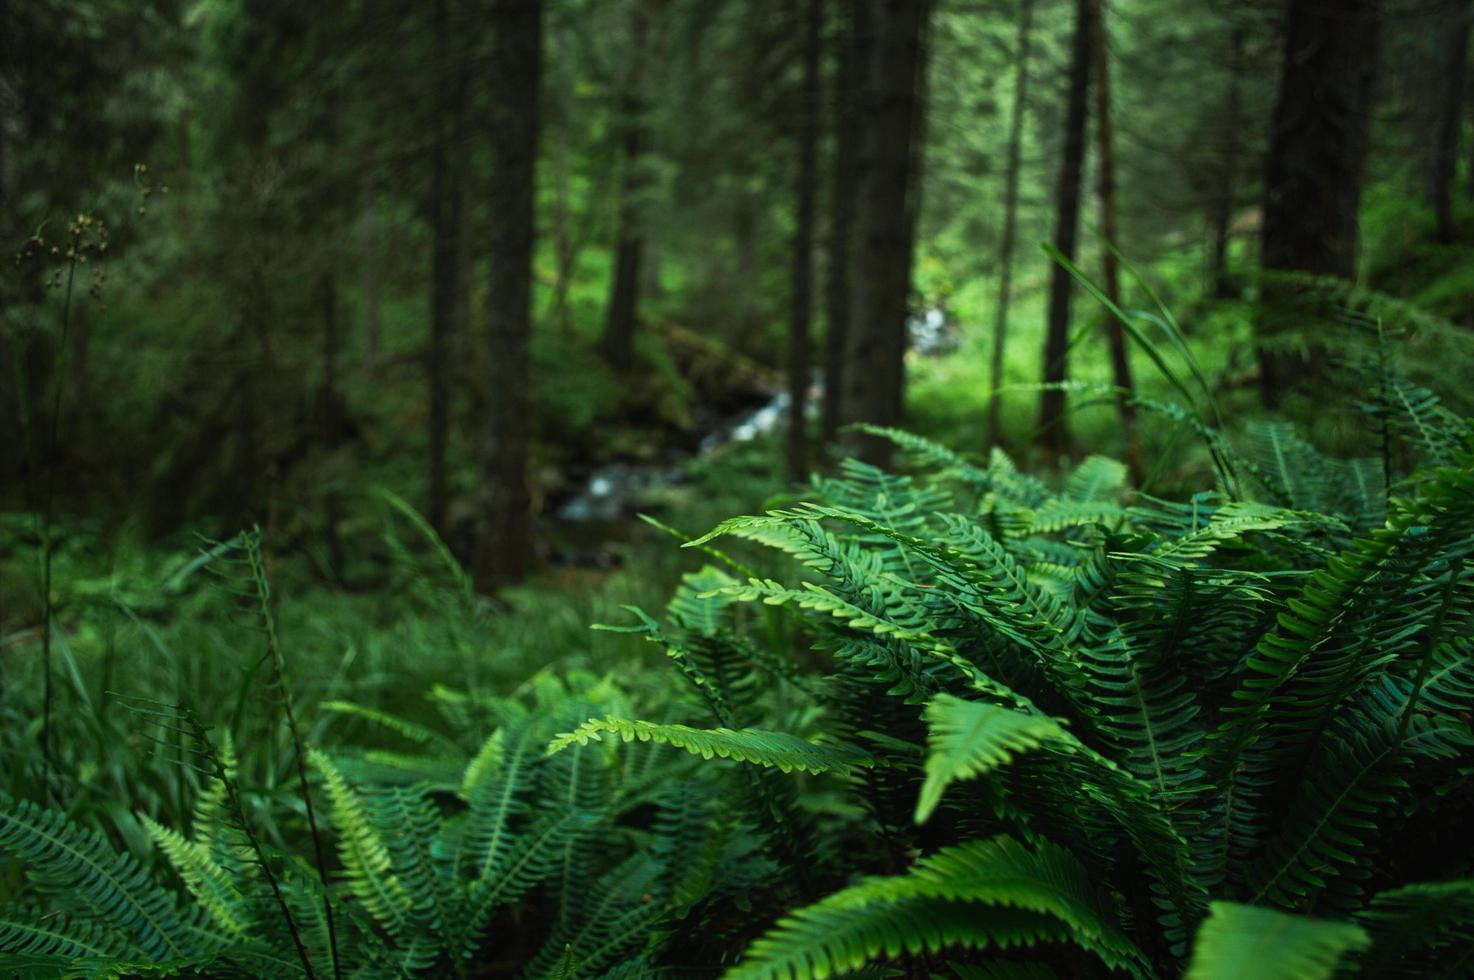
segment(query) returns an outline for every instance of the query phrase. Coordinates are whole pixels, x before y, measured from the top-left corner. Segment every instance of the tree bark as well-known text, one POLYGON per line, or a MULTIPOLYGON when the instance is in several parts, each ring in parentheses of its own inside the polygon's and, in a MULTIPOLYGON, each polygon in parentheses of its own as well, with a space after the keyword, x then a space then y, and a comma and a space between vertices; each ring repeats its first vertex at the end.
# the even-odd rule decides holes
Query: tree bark
POLYGON ((631 49, 620 99, 623 169, 615 263, 604 329, 599 345, 601 354, 609 365, 618 370, 626 370, 633 365, 644 248, 642 201, 644 182, 643 157, 646 141, 643 91, 643 65, 646 54, 646 15, 639 2, 631 5, 631 49))
POLYGON ((382 237, 382 221, 379 202, 375 200, 370 205, 363 224, 362 286, 364 297, 364 324, 367 360, 376 365, 382 353, 382 298, 381 279, 383 271, 382 237))
POLYGON ((430 335, 428 362, 429 523, 444 538, 448 500, 446 464, 450 419, 450 382, 452 350, 459 331, 456 322, 461 312, 462 273, 461 264, 461 220, 462 200, 460 174, 455 158, 464 118, 465 89, 463 72, 453 61, 450 49, 450 30, 446 0, 435 0, 433 13, 435 57, 435 95, 432 107, 435 136, 432 148, 430 207, 433 227, 430 335))
MULTIPOLYGON (((1119 307, 1121 301, 1120 272, 1116 249, 1119 237, 1115 168, 1114 140, 1108 35, 1105 0, 1092 0, 1092 54, 1096 119, 1097 191, 1100 220, 1103 289, 1110 301, 1119 307)), ((1122 324, 1112 315, 1105 313, 1105 319, 1114 383, 1121 392, 1117 399, 1118 412, 1127 448, 1127 457, 1134 469, 1139 469, 1140 449, 1136 429, 1136 412, 1129 399, 1134 387, 1128 349, 1122 324)))
POLYGON ((806 479, 809 471, 807 427, 807 397, 810 384, 810 327, 812 304, 813 231, 816 193, 816 160, 819 122, 818 87, 822 9, 820 0, 806 0, 804 11, 804 57, 796 196, 796 224, 794 237, 788 365, 788 382, 790 399, 787 450, 789 478, 796 483, 806 479))
MULTIPOLYGON (((1093 0, 1076 0, 1075 23, 1071 57, 1064 151, 1057 192, 1057 213, 1054 245, 1062 255, 1074 261, 1077 243, 1082 181, 1086 144, 1089 87, 1091 72, 1093 25, 1093 0)), ((1069 272, 1056 262, 1052 274, 1042 375, 1044 384, 1062 383, 1068 376, 1068 350, 1073 282, 1069 272)), ((1064 414, 1066 394, 1059 390, 1045 390, 1041 397, 1039 443, 1046 449, 1058 454, 1068 448, 1069 436, 1064 414)))
MULTIPOLYGON (((319 285, 323 333, 323 379, 319 399, 319 450, 323 458, 330 456, 343 441, 343 399, 339 390, 339 368, 341 343, 337 284, 333 272, 329 270, 323 273, 319 285)), ((341 583, 345 564, 342 540, 339 530, 342 509, 339 492, 330 479, 323 495, 323 513, 331 574, 341 583)))
POLYGON ((1436 233, 1439 241, 1448 245, 1456 242, 1458 235, 1454 216, 1452 192, 1456 174, 1459 139, 1461 133, 1464 103, 1467 59, 1471 20, 1474 16, 1474 4, 1462 3, 1451 12, 1442 41, 1442 52, 1437 119, 1432 159, 1431 192, 1436 221, 1436 233))
MULTIPOLYGON (((1367 151, 1378 48, 1380 0, 1288 0, 1283 67, 1273 117, 1266 171, 1260 262, 1266 270, 1288 270, 1350 279, 1354 274, 1363 168, 1367 151)), ((1260 347, 1261 397, 1266 407, 1277 407, 1292 366, 1288 358, 1260 347)), ((1264 291, 1270 307, 1285 300, 1284 290, 1272 287, 1264 291)), ((1262 334, 1272 335, 1277 327, 1273 314, 1259 324, 1262 334)))
MULTIPOLYGON (((901 418, 907 311, 911 282, 910 257, 914 209, 908 197, 920 152, 913 144, 917 131, 920 43, 927 14, 926 0, 867 0, 863 99, 861 117, 861 168, 852 328, 848 341, 844 414, 847 419, 887 426, 897 425, 901 418)), ((863 437, 856 446, 863 461, 884 466, 890 461, 891 443, 874 437, 863 437)))
POLYGON ((853 287, 851 272, 855 248, 853 217, 858 206, 859 80, 858 64, 863 61, 855 3, 839 3, 841 20, 833 106, 835 129, 828 271, 823 405, 821 416, 821 440, 826 447, 833 445, 841 424, 848 334, 851 320, 850 304, 853 287))
POLYGON ((489 200, 493 217, 490 287, 488 297, 488 336, 491 361, 489 403, 481 457, 483 500, 474 566, 477 585, 485 590, 519 581, 526 576, 531 560, 531 511, 528 465, 531 430, 531 308, 532 262, 535 233, 535 177, 542 64, 542 0, 495 0, 490 65, 493 100, 491 134, 495 151, 489 200))
POLYGON ((1222 125, 1226 137, 1217 192, 1211 214, 1212 240, 1209 273, 1214 295, 1220 298, 1229 298, 1234 292, 1228 269, 1232 229, 1242 152, 1241 123, 1242 85, 1245 33, 1242 27, 1235 25, 1230 34, 1228 64, 1228 88, 1222 125))
POLYGON ((1019 0, 1014 89, 1010 117, 1004 188, 1004 220, 999 259, 999 282, 994 318, 994 333, 990 367, 990 392, 987 426, 989 446, 997 445, 1001 436, 1001 393, 1008 317, 1011 300, 1014 257, 1016 248, 1018 205, 1022 144, 1027 105, 1034 0, 1019 0))

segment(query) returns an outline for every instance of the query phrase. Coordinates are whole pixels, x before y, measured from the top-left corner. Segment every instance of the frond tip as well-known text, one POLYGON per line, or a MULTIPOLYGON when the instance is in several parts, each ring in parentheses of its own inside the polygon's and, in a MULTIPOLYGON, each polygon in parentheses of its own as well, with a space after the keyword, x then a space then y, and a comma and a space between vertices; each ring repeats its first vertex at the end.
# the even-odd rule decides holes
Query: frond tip
POLYGON ((873 758, 859 749, 842 743, 814 743, 787 733, 753 729, 734 730, 723 728, 702 730, 682 725, 661 724, 608 716, 587 721, 573 732, 559 735, 549 744, 548 754, 559 752, 574 744, 585 745, 592 741, 602 741, 604 734, 618 735, 623 741, 656 742, 673 746, 707 759, 715 757, 750 763, 789 772, 796 770, 817 774, 831 771, 846 774, 858 767, 870 768, 875 764, 873 758))
POLYGON ((955 781, 975 777, 1010 762, 1014 756, 1065 734, 1060 725, 1050 718, 943 694, 928 704, 924 717, 930 726, 929 753, 926 765, 926 777, 917 803, 915 818, 917 823, 924 823, 936 809, 947 786, 955 781))
POLYGON ((1367 948, 1371 942, 1365 930, 1352 923, 1308 918, 1271 909, 1228 902, 1213 902, 1208 916, 1197 932, 1186 980, 1234 980, 1251 975, 1258 980, 1324 980, 1331 977, 1346 954, 1367 948))

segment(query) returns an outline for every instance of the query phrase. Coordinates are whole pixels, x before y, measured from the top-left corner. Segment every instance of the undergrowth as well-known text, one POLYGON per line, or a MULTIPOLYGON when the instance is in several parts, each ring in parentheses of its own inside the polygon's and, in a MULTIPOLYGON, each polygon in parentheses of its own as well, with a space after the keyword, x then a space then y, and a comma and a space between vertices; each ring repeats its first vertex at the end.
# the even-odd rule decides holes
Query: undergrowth
MULTIPOLYGON (((849 461, 790 501, 692 538, 651 520, 705 560, 664 603, 590 609, 625 646, 611 670, 545 660, 529 641, 499 670, 483 634, 497 621, 407 505, 385 499, 403 589, 422 615, 391 638, 437 658, 413 693, 403 676, 373 674, 371 652, 347 649, 328 675, 298 676, 282 606, 291 606, 258 531, 207 544, 158 591, 131 593, 117 578, 79 590, 57 617, 74 623, 99 608, 148 636, 171 684, 140 697, 88 679, 58 630, 61 677, 75 690, 57 736, 63 781, 23 763, 39 735, 7 693, 6 788, 0 799, 0 948, 20 976, 199 974, 218 976, 824 977, 834 975, 992 977, 1459 977, 1474 965, 1474 855, 1461 839, 1473 811, 1474 439, 1469 424, 1399 370, 1386 330, 1362 313, 1349 326, 1367 331, 1331 367, 1356 383, 1367 453, 1332 457, 1283 422, 1224 432, 1212 390, 1188 361, 1161 364, 1176 398, 1136 397, 1138 409, 1197 444, 1213 486, 1171 499, 1134 487, 1124 464, 1091 455, 1054 485, 1027 474, 997 450, 984 462, 898 430, 873 430, 905 451, 905 473, 849 461), (233 617, 229 628, 176 648, 151 629, 148 604, 191 600, 195 583, 233 617)), ((1073 384, 1077 397, 1116 398, 1103 385, 1073 384)))

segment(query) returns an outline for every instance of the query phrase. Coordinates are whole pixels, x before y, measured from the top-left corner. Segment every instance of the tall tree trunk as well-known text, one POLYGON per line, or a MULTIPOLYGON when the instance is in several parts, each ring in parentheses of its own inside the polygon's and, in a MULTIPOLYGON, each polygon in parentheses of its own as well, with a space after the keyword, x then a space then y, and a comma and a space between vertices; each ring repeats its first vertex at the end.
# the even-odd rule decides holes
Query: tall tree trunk
MULTIPOLYGON (((325 459, 337 449, 343 438, 343 399, 339 389, 339 367, 341 344, 337 282, 330 268, 323 273, 319 285, 323 333, 323 379, 319 399, 319 452, 325 459)), ((345 563, 339 525, 341 518, 341 501, 338 489, 329 482, 323 497, 324 524, 332 576, 341 582, 345 563)))
MULTIPOLYGON (((1380 0, 1288 0, 1283 67, 1273 117, 1266 171, 1260 262, 1266 270, 1287 270, 1346 278, 1354 276, 1362 176, 1372 111, 1379 30, 1380 0)), ((1261 396, 1266 407, 1278 406, 1291 366, 1287 358, 1260 347, 1261 396)), ((1268 306, 1282 305, 1284 290, 1265 289, 1268 306)), ((1258 325, 1263 334, 1272 335, 1278 327, 1272 314, 1258 325)))
POLYGON ((994 320, 994 333, 990 369, 990 392, 987 427, 989 446, 997 445, 1001 436, 1001 394, 1005 347, 1012 288, 1012 277, 1017 235, 1018 204, 1022 143, 1027 106, 1034 0, 1020 0, 1019 4, 1013 101, 1011 105, 1004 192, 1004 221, 999 259, 999 281, 994 320))
POLYGON ((821 418, 821 440, 826 447, 833 444, 841 424, 847 345, 851 317, 850 304, 853 287, 851 271, 855 248, 853 216, 858 205, 859 65, 864 59, 859 47, 858 5, 845 2, 839 4, 841 26, 837 45, 837 65, 834 96, 835 130, 828 271, 823 404, 821 418))
POLYGON ((804 12, 804 70, 801 94, 801 118, 799 138, 799 163, 796 185, 796 225, 794 237, 788 365, 790 405, 787 449, 789 478, 796 482, 806 479, 809 471, 807 428, 807 396, 810 384, 810 327, 812 304, 813 231, 816 193, 816 161, 819 123, 818 86, 822 17, 821 0, 806 0, 804 12))
POLYGON ((483 500, 474 566, 478 586, 486 589, 518 581, 526 576, 531 560, 531 510, 528 465, 531 430, 531 308, 532 264, 535 229, 535 177, 542 64, 542 0, 495 0, 490 68, 493 100, 491 135, 495 149, 490 194, 493 220, 490 287, 488 297, 489 401, 482 455, 483 500))
POLYGON ((1211 215, 1212 241, 1209 274, 1214 296, 1228 299, 1234 292, 1228 269, 1233 217, 1237 198, 1237 186, 1242 155, 1241 121, 1242 85, 1245 33, 1242 27, 1236 25, 1231 32, 1229 41, 1227 93, 1221 125, 1225 136, 1217 193, 1213 202, 1211 215))
POLYGON ((1467 58, 1471 20, 1474 16, 1474 4, 1464 2, 1450 12, 1443 37, 1437 119, 1432 158, 1431 190, 1439 242, 1451 244, 1457 240, 1457 230, 1454 217, 1452 191, 1456 173, 1459 139, 1462 130, 1467 58))
MULTIPOLYGON (((848 339, 844 414, 847 419, 889 426, 900 422, 908 300, 911 286, 910 256, 914 210, 907 198, 920 150, 912 145, 917 132, 917 89, 921 39, 927 15, 926 0, 863 0, 867 6, 863 99, 861 117, 861 167, 852 330, 848 339)), ((866 436, 857 444, 862 459, 878 465, 888 464, 892 445, 886 440, 866 436)))
MULTIPOLYGON (((1119 236, 1116 185, 1108 32, 1105 0, 1092 0, 1092 48, 1096 121, 1097 191, 1100 220, 1103 289, 1107 297, 1118 307, 1121 301, 1119 264, 1116 251, 1119 236)), ((1118 411, 1127 449, 1127 457, 1134 469, 1139 469, 1140 449, 1136 428, 1136 411, 1129 399, 1134 390, 1130 360, 1123 326, 1114 316, 1106 314, 1105 319, 1114 383, 1122 391, 1117 400, 1118 411)))
MULTIPOLYGON (((1089 87, 1091 72, 1093 25, 1093 0, 1076 0, 1075 23, 1071 57, 1064 151, 1057 192, 1057 213, 1054 243, 1060 253, 1073 261, 1076 251, 1085 153, 1089 87)), ((1068 350, 1073 282, 1069 272, 1056 262, 1052 272, 1042 376, 1045 384, 1062 383, 1068 376, 1068 350)), ((1061 390, 1045 390, 1041 395, 1040 440, 1042 446, 1056 453, 1067 450, 1069 438, 1064 412, 1066 395, 1061 390)))
POLYGON ((462 193, 456 146, 464 117, 464 74, 451 55, 447 0, 435 0, 433 13, 435 57, 435 94, 433 105, 435 136, 432 148, 430 206, 433 230, 430 334, 428 361, 429 522, 439 535, 445 536, 448 499, 446 464, 450 420, 452 358, 461 306, 459 298, 462 291, 461 228, 462 193))
POLYGON ((381 279, 383 272, 382 231, 381 203, 375 195, 363 222, 362 286, 364 298, 364 326, 367 358, 370 363, 377 363, 383 349, 382 334, 382 298, 381 279))
POLYGON ((604 328, 599 345, 602 356, 614 368, 626 371, 633 363, 644 246, 643 214, 645 131, 643 85, 643 67, 646 54, 646 14, 639 2, 631 5, 631 47, 620 102, 623 160, 623 172, 614 270, 604 328))

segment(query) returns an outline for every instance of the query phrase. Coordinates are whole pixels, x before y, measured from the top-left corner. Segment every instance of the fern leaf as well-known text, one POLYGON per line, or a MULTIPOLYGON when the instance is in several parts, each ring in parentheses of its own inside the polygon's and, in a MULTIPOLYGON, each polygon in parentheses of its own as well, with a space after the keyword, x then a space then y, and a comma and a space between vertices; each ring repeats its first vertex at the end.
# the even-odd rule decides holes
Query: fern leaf
POLYGON ((883 955, 893 959, 903 953, 939 952, 947 947, 1002 948, 1046 942, 1073 942, 1099 957, 1107 965, 1143 977, 1149 975, 1144 957, 1122 930, 1113 911, 1091 890, 1085 869, 1065 850, 1043 843, 1034 852, 1008 837, 996 837, 944 849, 920 861, 906 876, 867 879, 788 916, 750 947, 743 961, 726 975, 729 980, 762 980, 766 978, 821 978, 856 968, 883 955))
POLYGON ((139 953, 160 960, 186 959, 201 951, 171 895, 153 881, 133 856, 115 854, 96 832, 71 825, 62 813, 41 808, 26 800, 17 801, 0 791, 0 851, 12 852, 39 888, 58 897, 66 905, 83 910, 127 936, 139 953))
POLYGON ((237 880, 239 867, 229 868, 219 862, 208 844, 189 840, 177 832, 161 825, 142 813, 139 818, 153 843, 163 852, 193 895, 219 928, 232 937, 242 937, 252 926, 252 918, 237 880))
POLYGON ((779 769, 785 773, 797 770, 818 774, 831 771, 847 774, 857 767, 869 767, 875 764, 874 758, 852 746, 814 743, 786 733, 760 730, 697 729, 682 725, 669 725, 610 717, 588 720, 573 732, 560 735, 548 745, 549 755, 573 746, 601 740, 604 734, 615 734, 624 741, 654 741, 671 745, 706 759, 716 757, 779 769))
POLYGON ((34 906, 9 906, 0 911, 0 951, 6 959, 22 955, 30 955, 76 959, 89 958, 103 960, 120 958, 129 948, 115 933, 97 923, 73 918, 62 913, 46 913, 34 906))
POLYGON ((1372 949, 1361 958, 1361 972, 1371 977, 1413 980, 1435 976, 1453 977, 1459 975, 1461 965, 1474 964, 1474 880, 1462 880, 1413 884, 1379 893, 1355 917, 1372 938, 1372 949))
POLYGON ((975 777, 1011 761, 1015 754, 1035 748, 1047 741, 1062 736, 1063 732, 1058 723, 1044 716, 1032 715, 990 704, 966 700, 943 694, 927 706, 925 717, 931 728, 925 780, 916 806, 915 821, 924 823, 935 810, 946 787, 954 781, 975 777))
POLYGON ((1105 456, 1091 455, 1081 462, 1071 473, 1066 482, 1066 496, 1072 501, 1078 503, 1101 503, 1110 502, 1122 492, 1126 484, 1127 470, 1125 464, 1105 456))
POLYGON ((309 753, 310 764, 323 775, 332 809, 332 821, 338 836, 338 851, 352 891, 367 911, 394 936, 406 933, 410 924, 413 902, 395 874, 389 852, 369 818, 364 802, 327 755, 312 748, 309 753))
POLYGON ((1246 976, 1262 980, 1329 980, 1344 957, 1368 946, 1370 939, 1362 928, 1352 923, 1312 919, 1275 910, 1227 902, 1214 902, 1207 917, 1196 934, 1187 980, 1240 980, 1246 976))

